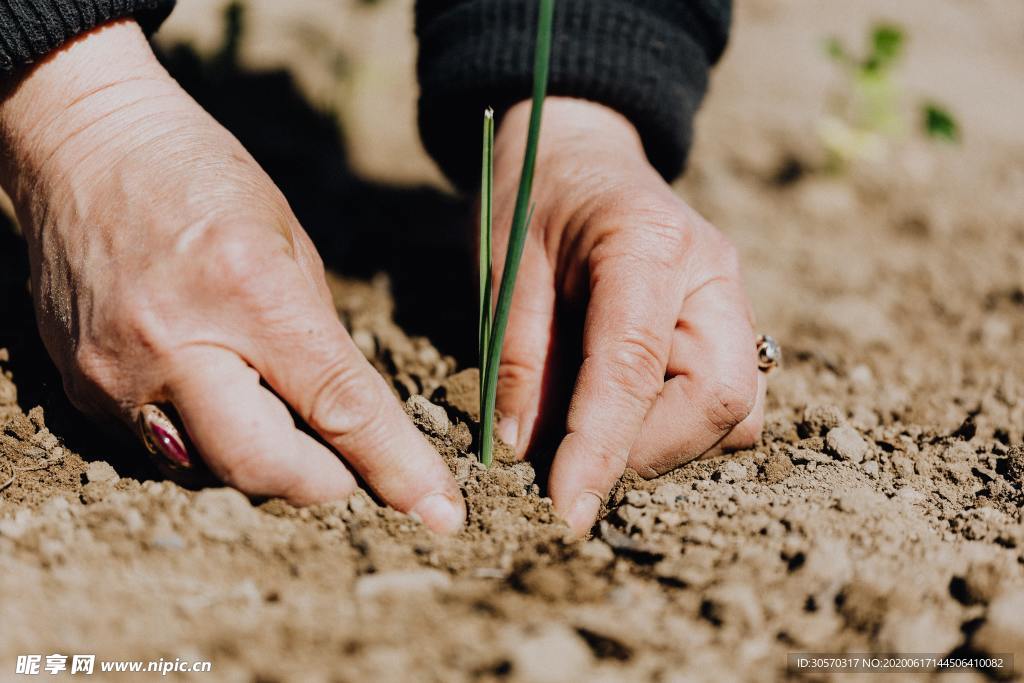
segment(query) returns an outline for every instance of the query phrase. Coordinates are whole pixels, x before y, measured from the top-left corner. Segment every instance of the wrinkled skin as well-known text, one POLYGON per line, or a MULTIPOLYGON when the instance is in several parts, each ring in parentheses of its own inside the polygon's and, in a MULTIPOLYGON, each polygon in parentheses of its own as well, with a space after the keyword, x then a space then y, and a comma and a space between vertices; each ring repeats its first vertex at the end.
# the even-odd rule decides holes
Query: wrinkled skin
POLYGON ((277 188, 235 139, 189 98, 158 64, 137 25, 123 21, 96 31, 39 65, 5 99, 0 111, 5 153, 4 186, 11 191, 29 246, 34 295, 41 334, 75 405, 88 414, 116 417, 132 427, 142 404, 168 401, 176 407, 194 444, 214 473, 246 493, 281 496, 299 504, 344 498, 357 488, 350 466, 392 506, 415 513, 437 531, 460 529, 466 513, 460 491, 442 459, 409 421, 385 383, 358 351, 335 314, 320 258, 277 188), (345 459, 296 428, 285 401, 345 459))
MULTIPOLYGON (((567 376, 554 349, 580 347, 580 366, 567 369, 577 379, 567 407, 566 434, 555 455, 548 486, 556 508, 581 535, 593 524, 601 502, 627 466, 651 478, 704 454, 747 447, 758 441, 763 421, 764 376, 758 372, 751 310, 742 286, 736 251, 724 236, 683 202, 649 164, 636 131, 625 118, 601 106, 577 100, 550 97, 545 112, 535 188, 536 213, 524 252, 499 374, 499 435, 525 456, 537 435, 539 416, 553 411, 545 378, 567 376)), ((496 259, 503 264, 529 115, 528 103, 521 103, 506 116, 496 140, 496 259)))
MULTIPOLYGON (((75 405, 88 414, 133 426, 143 403, 172 403, 205 463, 226 482, 250 494, 281 496, 299 504, 344 498, 357 487, 353 470, 387 502, 445 533, 461 528, 466 510, 457 486, 440 457, 409 422, 384 382, 356 349, 334 312, 319 256, 276 187, 235 139, 195 104, 159 66, 135 23, 125 20, 94 30, 49 57, 17 82, 0 100, 0 181, 12 196, 29 245, 35 303, 42 336, 75 405), (296 428, 289 407, 323 437, 323 444, 296 428)), ((524 456, 531 447, 558 339, 582 340, 582 360, 569 407, 565 436, 552 465, 550 484, 555 506, 579 535, 590 529, 604 496, 627 465, 650 477, 709 451, 749 446, 760 434, 764 385, 756 369, 752 326, 733 247, 676 196, 649 164, 629 121, 597 104, 552 97, 548 105, 535 193, 537 208, 515 298, 499 387, 500 432, 524 456), (558 310, 584 311, 580 324, 556 318, 558 310)), ((504 245, 522 156, 528 106, 525 102, 508 113, 497 135, 497 245, 504 245)))

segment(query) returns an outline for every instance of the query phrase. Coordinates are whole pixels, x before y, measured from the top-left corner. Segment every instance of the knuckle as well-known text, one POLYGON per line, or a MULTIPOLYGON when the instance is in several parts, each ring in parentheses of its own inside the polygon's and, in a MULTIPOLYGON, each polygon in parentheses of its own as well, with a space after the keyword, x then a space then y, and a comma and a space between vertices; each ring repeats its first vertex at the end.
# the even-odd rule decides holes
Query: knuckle
POLYGON ((120 310, 116 323, 116 338, 127 341, 131 344, 133 356, 148 358, 152 362, 162 359, 170 353, 169 345, 171 336, 163 317, 152 301, 139 298, 129 298, 120 306, 120 310))
POLYGON ((676 215, 663 212, 655 212, 645 223, 645 230, 648 253, 654 254, 658 260, 672 267, 677 267, 685 258, 692 246, 692 230, 685 218, 676 215))
POLYGON ((528 386, 535 381, 541 370, 540 364, 518 357, 511 356, 502 358, 498 370, 498 386, 507 391, 528 386))
POLYGON ((705 418, 711 427, 717 432, 727 432, 743 422, 750 414, 754 408, 756 401, 756 375, 752 384, 745 382, 741 384, 720 382, 710 392, 705 410, 705 418))
POLYGON ((651 330, 637 330, 617 342, 608 358, 613 381, 637 400, 648 402, 654 399, 664 382, 666 361, 658 350, 659 345, 657 335, 651 330))
POLYGON ((303 417, 315 429, 330 440, 348 440, 370 433, 381 424, 384 407, 389 397, 385 397, 377 382, 354 363, 339 361, 323 373, 319 385, 312 394, 312 398, 303 417))
POLYGON ((634 262, 645 269, 677 269, 684 263, 693 246, 693 231, 685 218, 661 209, 647 209, 623 219, 621 224, 634 226, 609 235, 608 239, 596 246, 592 254, 598 260, 624 260, 634 262))
POLYGON ((592 213, 600 217, 599 224, 605 228, 596 246, 601 247, 611 255, 621 252, 633 253, 647 261, 654 259, 659 263, 669 263, 676 267, 692 248, 701 231, 688 214, 684 206, 673 197, 669 200, 657 193, 653 194, 641 188, 628 191, 628 196, 618 195, 618 199, 613 201, 603 201, 592 213))
POLYGON ((249 295, 261 289, 258 285, 265 280, 271 261, 289 254, 289 246, 284 238, 267 240, 266 235, 257 235, 251 226, 239 223, 226 223, 207 229, 199 240, 199 249, 203 255, 202 262, 205 266, 203 277, 206 284, 216 285, 221 293, 228 296, 249 295))

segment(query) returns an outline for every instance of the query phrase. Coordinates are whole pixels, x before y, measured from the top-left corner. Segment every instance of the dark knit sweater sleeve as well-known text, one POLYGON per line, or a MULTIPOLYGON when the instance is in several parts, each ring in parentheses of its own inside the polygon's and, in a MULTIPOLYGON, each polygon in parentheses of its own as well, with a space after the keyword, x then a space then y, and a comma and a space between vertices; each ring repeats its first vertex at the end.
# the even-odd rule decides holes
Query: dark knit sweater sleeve
POLYGON ((154 31, 173 9, 176 0, 0 0, 0 74, 11 72, 36 61, 76 36, 113 19, 135 17, 147 33, 154 31))
MULTIPOLYGON (((709 70, 725 49, 731 17, 731 0, 557 0, 549 93, 593 100, 617 110, 632 121, 641 134, 650 161, 666 178, 672 179, 682 171, 692 136, 692 120, 707 88, 709 70)), ((483 110, 490 105, 500 113, 530 95, 538 0, 417 0, 416 29, 420 44, 418 71, 420 85, 419 122, 424 145, 446 173, 459 187, 472 188, 479 182, 478 130, 483 110)))

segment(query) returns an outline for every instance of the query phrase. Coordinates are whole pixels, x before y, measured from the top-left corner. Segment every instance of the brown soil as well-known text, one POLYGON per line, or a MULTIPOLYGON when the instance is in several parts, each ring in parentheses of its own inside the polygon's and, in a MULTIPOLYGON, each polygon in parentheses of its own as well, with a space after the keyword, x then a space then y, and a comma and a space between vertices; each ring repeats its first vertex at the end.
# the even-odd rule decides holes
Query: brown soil
POLYGON ((0 496, 0 678, 7 679, 17 653, 94 652, 104 659, 212 659, 215 673, 195 679, 242 681, 669 681, 785 678, 788 652, 1014 653, 1024 667, 1024 351, 1024 148, 1019 133, 1024 65, 1020 4, 994 0, 831 3, 747 1, 739 4, 737 33, 700 121, 700 142, 681 192, 740 245, 761 323, 782 341, 788 354, 785 371, 772 376, 766 434, 758 447, 733 457, 692 463, 654 482, 626 473, 590 541, 570 542, 527 464, 501 463, 486 472, 471 458, 476 375, 395 324, 387 280, 333 280, 340 316, 457 474, 470 504, 469 527, 452 540, 435 537, 414 521, 359 495, 347 502, 298 510, 275 500, 256 505, 230 489, 187 491, 131 464, 139 453, 97 436, 68 412, 27 320, 22 275, 7 268, 3 338, 12 351, 0 384, 0 486, 15 476, 0 496), (855 38, 879 15, 909 27, 913 45, 905 76, 908 99, 937 93, 958 113, 967 138, 948 150, 908 137, 885 165, 859 167, 840 177, 818 174, 813 126, 834 72, 819 53, 820 39, 836 31, 855 38))

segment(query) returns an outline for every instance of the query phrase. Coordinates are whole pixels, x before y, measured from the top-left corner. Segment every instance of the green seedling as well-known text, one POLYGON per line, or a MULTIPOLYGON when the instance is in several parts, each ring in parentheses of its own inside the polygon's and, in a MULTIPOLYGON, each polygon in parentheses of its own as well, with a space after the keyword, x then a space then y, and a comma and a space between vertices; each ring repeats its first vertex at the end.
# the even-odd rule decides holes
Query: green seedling
POLYGON ((499 286, 496 306, 492 309, 493 262, 492 258, 493 210, 493 156, 494 122, 493 113, 489 109, 484 118, 484 147, 482 169, 480 237, 480 308, 479 331, 481 386, 480 400, 481 406, 480 460, 488 468, 493 462, 495 404, 500 357, 508 322, 514 288, 529 225, 532 219, 531 196, 543 109, 549 77, 554 7, 555 0, 539 0, 539 14, 533 76, 533 95, 527 142, 502 277, 499 286))
MULTIPOLYGON (((847 75, 847 87, 833 108, 833 113, 823 120, 819 129, 819 135, 829 155, 831 167, 843 167, 855 160, 882 160, 886 155, 890 141, 905 134, 907 126, 900 106, 901 94, 896 77, 896 68, 906 52, 906 35, 900 27, 892 24, 878 24, 872 28, 868 38, 866 54, 862 57, 853 56, 837 38, 830 39, 826 44, 826 53, 847 75)), ((953 116, 940 105, 930 102, 920 106, 922 130, 929 138, 954 142, 959 139, 959 128, 953 116)))
POLYGON ((931 138, 948 142, 958 142, 960 138, 959 126, 952 114, 940 105, 933 103, 927 103, 922 109, 922 126, 927 135, 931 138))

